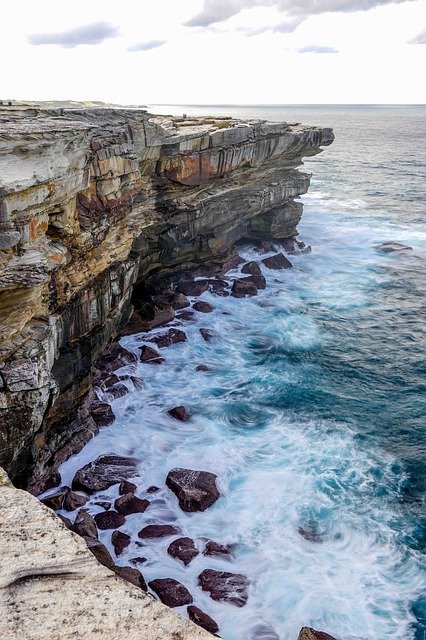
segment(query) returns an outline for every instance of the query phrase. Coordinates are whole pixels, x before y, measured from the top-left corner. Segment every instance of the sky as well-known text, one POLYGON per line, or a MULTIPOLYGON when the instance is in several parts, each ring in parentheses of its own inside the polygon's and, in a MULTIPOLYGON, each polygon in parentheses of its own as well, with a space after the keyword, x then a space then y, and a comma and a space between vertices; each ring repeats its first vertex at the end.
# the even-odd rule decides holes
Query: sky
POLYGON ((72 0, 24 0, 13 2, 4 2, 0 27, 0 99, 39 100, 96 100, 121 104, 335 104, 426 103, 426 0, 237 0, 72 0))

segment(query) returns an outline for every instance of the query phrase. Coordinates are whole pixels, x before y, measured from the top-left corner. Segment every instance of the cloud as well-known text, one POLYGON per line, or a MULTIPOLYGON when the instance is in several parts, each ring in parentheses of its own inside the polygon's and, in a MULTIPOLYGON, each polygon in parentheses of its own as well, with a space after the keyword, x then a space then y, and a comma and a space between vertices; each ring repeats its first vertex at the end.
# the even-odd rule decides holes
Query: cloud
POLYGON ((289 20, 279 23, 275 25, 267 25, 262 27, 256 28, 247 28, 243 27, 240 30, 245 32, 247 36, 254 36, 270 31, 274 33, 293 33, 302 22, 304 18, 294 18, 296 19, 289 20))
POLYGON ((168 42, 164 40, 150 40, 152 41, 147 41, 134 44, 127 48, 127 50, 132 52, 145 51, 160 47, 168 42))
POLYGON ((409 41, 408 40, 408 44, 426 44, 426 29, 425 29, 415 37, 409 41))
POLYGON ((197 14, 184 24, 190 27, 208 27, 213 24, 224 21, 246 9, 257 7, 273 7, 289 16, 298 17, 304 19, 313 14, 319 14, 329 12, 347 12, 366 11, 380 5, 395 4, 414 0, 204 0, 203 9, 197 14))
POLYGON ((105 39, 117 37, 119 34, 119 29, 113 25, 105 22, 98 22, 61 32, 54 33, 36 34, 31 35, 27 38, 29 43, 36 46, 45 45, 58 45, 65 48, 74 48, 80 45, 94 45, 102 43, 105 39))
POLYGON ((302 47, 298 49, 297 50, 298 53, 307 53, 324 54, 328 54, 337 53, 339 52, 335 48, 326 46, 318 45, 307 45, 309 46, 302 47))

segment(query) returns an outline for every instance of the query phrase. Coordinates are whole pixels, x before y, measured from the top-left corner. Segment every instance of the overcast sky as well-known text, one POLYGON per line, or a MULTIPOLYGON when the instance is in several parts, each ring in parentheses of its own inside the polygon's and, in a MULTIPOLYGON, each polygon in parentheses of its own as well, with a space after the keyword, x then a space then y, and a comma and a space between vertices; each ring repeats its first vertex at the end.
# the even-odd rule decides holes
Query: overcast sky
POLYGON ((66 0, 4 2, 0 27, 0 98, 43 100, 98 100, 126 104, 182 103, 189 104, 393 103, 426 103, 424 74, 426 66, 426 0, 184 0, 66 0))

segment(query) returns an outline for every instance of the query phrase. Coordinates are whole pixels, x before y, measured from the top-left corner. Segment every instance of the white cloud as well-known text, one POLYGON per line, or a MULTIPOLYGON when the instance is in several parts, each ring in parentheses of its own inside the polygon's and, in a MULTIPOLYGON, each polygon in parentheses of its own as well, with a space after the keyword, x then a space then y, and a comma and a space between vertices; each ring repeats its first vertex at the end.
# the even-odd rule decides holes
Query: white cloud
POLYGON ((43 45, 58 45, 65 48, 74 48, 80 45, 96 45, 101 43, 107 39, 119 36, 119 29, 113 25, 105 22, 98 22, 71 29, 66 31, 49 33, 35 34, 28 36, 28 43, 38 46, 43 45))
POLYGON ((152 40, 133 44, 126 49, 131 52, 145 51, 157 48, 162 46, 168 42, 165 40, 152 40))
POLYGON ((408 42, 408 44, 426 44, 426 29, 425 29, 415 37, 408 42))
POLYGON ((306 53, 323 54, 338 53, 338 50, 333 47, 331 47, 320 45, 308 45, 297 49, 298 53, 306 53))

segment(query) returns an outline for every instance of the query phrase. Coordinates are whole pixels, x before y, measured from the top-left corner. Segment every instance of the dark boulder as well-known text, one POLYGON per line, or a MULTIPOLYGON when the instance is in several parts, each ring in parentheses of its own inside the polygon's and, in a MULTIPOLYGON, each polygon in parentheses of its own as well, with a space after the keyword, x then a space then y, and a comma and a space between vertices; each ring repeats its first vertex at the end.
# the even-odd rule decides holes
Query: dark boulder
POLYGON ((209 290, 214 294, 222 297, 226 297, 230 295, 229 290, 229 284, 226 280, 218 278, 209 280, 209 290))
POLYGON ((131 364, 136 365, 137 359, 136 355, 124 348, 118 343, 113 343, 103 351, 99 362, 100 368, 115 371, 124 366, 131 364))
POLYGON ((233 545, 227 544, 229 545, 224 545, 211 540, 208 540, 206 543, 205 548, 202 554, 206 556, 229 557, 232 555, 233 545))
POLYGON ((190 416, 188 410, 183 406, 177 406, 167 411, 169 415, 177 420, 184 422, 189 420, 190 416))
POLYGON ((240 298, 247 296, 253 296, 257 295, 257 288, 252 279, 248 277, 246 278, 238 279, 234 280, 232 287, 231 294, 233 297, 240 298))
POLYGON ((267 268, 276 270, 279 269, 285 269, 293 267, 292 263, 281 253, 278 253, 274 255, 263 259, 262 262, 267 268))
POLYGON ((125 516, 136 513, 143 513, 147 509, 150 504, 148 500, 139 498, 132 493, 128 493, 123 495, 116 499, 114 504, 115 508, 119 514, 125 516))
POLYGON ((187 610, 189 619, 212 634, 216 634, 219 630, 219 626, 217 624, 210 616, 194 605, 187 606, 187 610))
POLYGON ((206 328, 200 328, 200 331, 201 335, 206 342, 208 342, 212 341, 214 336, 212 331, 206 328))
POLYGON ((57 514, 57 516, 69 530, 73 531, 73 523, 66 517, 61 514, 57 514))
POLYGON ((144 557, 136 557, 129 559, 129 562, 134 565, 146 563, 145 562, 148 560, 144 557))
POLYGON ((110 455, 99 456, 96 461, 89 463, 77 471, 72 482, 72 489, 79 491, 83 491, 90 494, 102 491, 126 478, 136 475, 137 471, 135 459, 127 457, 110 455))
POLYGON ((198 296, 208 289, 209 281, 204 279, 202 280, 188 280, 179 282, 176 288, 177 292, 182 294, 186 296, 198 296))
POLYGON ((116 529, 124 524, 125 520, 124 516, 115 511, 109 510, 98 513, 94 517, 94 519, 98 528, 102 530, 116 529))
POLYGON ((171 578, 167 578, 163 579, 157 579, 149 582, 148 585, 153 592, 157 595, 162 603, 170 607, 182 606, 193 602, 193 598, 187 588, 178 581, 171 578))
POLYGON ((193 309, 199 312, 206 313, 210 313, 214 310, 214 306, 204 301, 198 301, 193 304, 193 309))
POLYGON ((114 566, 113 570, 115 574, 145 591, 147 591, 147 586, 143 576, 141 572, 135 568, 129 567, 114 566))
POLYGON ((258 289, 265 289, 266 287, 266 278, 261 274, 257 275, 251 276, 248 278, 257 288, 258 289))
POLYGON ((155 493, 159 491, 160 489, 159 487, 152 485, 147 488, 147 493, 155 493))
POLYGON ((241 272, 245 274, 249 274, 254 276, 258 276, 261 275, 261 271, 260 267, 258 263, 254 261, 250 261, 243 265, 241 269, 241 272))
POLYGON ((166 333, 154 336, 150 340, 155 343, 158 347, 162 348, 186 341, 187 338, 185 332, 178 329, 174 329, 172 328, 166 333))
POLYGON ((63 509, 67 511, 73 511, 84 506, 88 500, 88 496, 82 495, 69 490, 65 496, 63 503, 63 509))
POLYGON ((206 569, 198 576, 198 583, 202 590, 210 593, 210 596, 214 601, 227 602, 236 606, 241 607, 245 605, 248 599, 249 580, 245 575, 219 571, 210 569, 206 569))
POLYGON ((166 485, 174 492, 178 499, 180 508, 184 511, 188 512, 203 511, 212 505, 218 499, 220 495, 216 485, 216 475, 210 472, 178 468, 174 468, 168 474, 166 480, 166 485))
POLYGON ((177 319, 184 321, 194 321, 194 312, 189 310, 186 310, 179 312, 176 316, 177 319))
POLYGON ((57 491, 53 494, 45 498, 41 499, 41 502, 46 506, 53 510, 58 510, 62 508, 65 498, 69 491, 69 487, 63 487, 57 491))
POLYGON ((120 495, 124 495, 130 493, 135 493, 136 489, 137 489, 137 485, 126 480, 124 480, 120 483, 119 488, 119 493, 120 495))
POLYGON ((334 637, 325 632, 315 630, 315 629, 307 627, 302 627, 299 633, 298 640, 336 640, 334 637))
POLYGON ((73 528, 74 532, 82 537, 97 540, 98 538, 98 533, 96 523, 93 517, 84 509, 79 511, 74 522, 73 528))
POLYGON ((109 510, 111 507, 111 502, 107 501, 100 501, 98 502, 94 502, 94 505, 102 508, 105 510, 109 510))
POLYGON ((201 372, 208 372, 213 370, 211 368, 204 364, 200 364, 196 366, 195 370, 201 372))
POLYGON ((148 346, 144 345, 141 350, 140 360, 144 363, 155 364, 160 364, 164 362, 164 358, 160 355, 158 351, 148 346))
POLYGON ((157 538, 161 538, 169 536, 178 534, 179 530, 175 527, 171 525, 165 524, 167 525, 148 525, 138 532, 138 537, 142 539, 157 538))
POLYGON ((130 545, 131 538, 129 535, 124 533, 120 531, 113 531, 111 538, 111 542, 114 548, 115 553, 117 556, 121 554, 126 547, 130 545))
POLYGON ((129 392, 128 388, 122 383, 120 382, 107 389, 107 393, 113 397, 113 399, 117 399, 124 396, 128 394, 129 392))
POLYGON ((170 544, 167 550, 168 554, 174 558, 181 560, 185 566, 189 564, 198 554, 199 556, 199 551, 195 547, 194 541, 191 539, 186 537, 182 537, 175 540, 170 544))
POLYGON ((174 310, 181 310, 190 306, 190 302, 186 296, 181 293, 177 292, 179 293, 176 293, 172 302, 172 306, 174 310))
POLYGON ((97 401, 92 404, 89 409, 90 414, 95 423, 98 427, 109 426, 113 423, 115 419, 115 415, 111 407, 108 403, 104 402, 99 402, 97 401))
POLYGON ((106 547, 98 540, 91 539, 87 539, 86 542, 88 548, 96 558, 100 564, 105 566, 111 570, 114 566, 114 561, 106 547))

